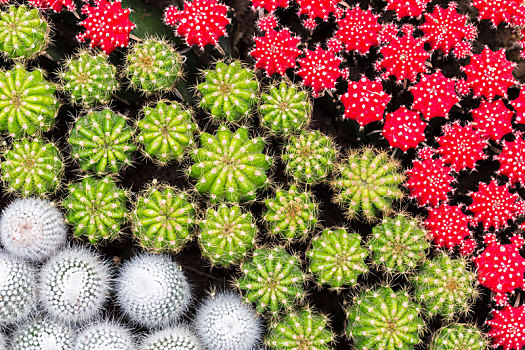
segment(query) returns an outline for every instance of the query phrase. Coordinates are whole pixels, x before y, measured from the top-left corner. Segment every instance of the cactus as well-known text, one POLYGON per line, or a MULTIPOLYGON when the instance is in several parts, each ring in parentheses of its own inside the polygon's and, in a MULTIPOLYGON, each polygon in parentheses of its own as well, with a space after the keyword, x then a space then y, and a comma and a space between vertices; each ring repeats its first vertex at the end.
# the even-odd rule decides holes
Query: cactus
POLYGON ((141 91, 147 93, 155 93, 170 90, 176 81, 182 74, 182 69, 183 57, 165 40, 153 37, 140 42, 136 42, 130 49, 126 57, 126 64, 125 71, 129 78, 132 85, 141 91))
POLYGON ((304 298, 305 294, 303 284, 307 278, 300 268, 300 259, 290 254, 280 247, 276 246, 272 248, 262 248, 258 249, 253 252, 253 258, 249 260, 241 265, 241 270, 243 274, 236 282, 236 287, 244 292, 244 300, 247 302, 255 303, 257 311, 261 313, 268 311, 272 316, 276 316, 283 309, 290 309, 299 300, 304 298))
POLYGON ((319 350, 332 350, 331 344, 335 337, 333 332, 327 328, 328 320, 326 316, 317 313, 308 308, 303 308, 298 311, 294 311, 288 314, 277 322, 273 323, 270 327, 269 333, 264 342, 273 349, 278 350, 294 350, 298 349, 319 350))
POLYGON ((394 291, 389 287, 382 286, 374 290, 365 290, 354 297, 353 303, 347 311, 348 323, 346 330, 347 335, 353 339, 355 347, 359 350, 376 349, 390 349, 409 350, 414 349, 414 345, 420 342, 419 337, 423 330, 425 323, 418 315, 420 311, 419 307, 410 300, 409 294, 403 291, 394 291))
POLYGON ((215 69, 205 70, 203 74, 205 81, 197 85, 197 90, 203 95, 199 105, 208 111, 213 118, 222 121, 231 122, 235 122, 240 120, 248 115, 253 105, 257 102, 258 82, 254 73, 250 70, 242 67, 241 61, 234 61, 230 64, 223 62, 217 62, 215 69))
POLYGON ((183 248, 186 243, 191 239, 191 232, 195 216, 195 209, 194 204, 190 202, 187 194, 178 190, 174 187, 166 185, 158 185, 155 180, 143 193, 139 195, 134 205, 131 221, 134 235, 145 249, 154 252, 176 252, 183 248))
POLYGON ((205 300, 196 313, 194 325, 197 334, 207 349, 249 350, 253 350, 261 338, 263 330, 261 322, 254 310, 248 305, 243 304, 239 296, 231 292, 222 292, 217 294, 213 294, 205 300))
POLYGON ((109 293, 109 267, 98 255, 85 248, 67 248, 50 258, 41 269, 38 287, 40 302, 44 310, 54 318, 67 323, 83 322, 91 320, 98 316, 102 310, 109 293))
POLYGON ((322 134, 318 131, 307 131, 303 130, 300 135, 292 137, 283 150, 282 159, 285 164, 285 171, 289 174, 297 181, 308 184, 315 184, 320 182, 327 178, 333 170, 337 152, 334 143, 329 137, 322 134))
POLYGON ((480 350, 488 349, 489 343, 484 334, 474 325, 454 323, 441 328, 433 337, 430 347, 431 350, 455 350, 459 349, 480 350))
POLYGON ((4 350, 8 349, 6 348, 6 344, 5 335, 2 333, 0 333, 0 350, 4 350))
POLYGON ((166 326, 181 317, 188 307, 192 299, 190 286, 179 265, 171 259, 169 255, 142 254, 136 255, 122 266, 116 282, 116 292, 117 302, 123 312, 130 320, 144 327, 153 328, 161 326, 166 326))
POLYGON ((141 345, 141 349, 146 350, 199 350, 204 348, 201 343, 190 328, 183 326, 175 326, 157 331, 146 336, 143 340, 141 345))
POLYGON ((299 192, 296 186, 292 184, 288 191, 281 189, 277 190, 274 197, 266 199, 265 203, 266 209, 263 218, 268 225, 270 234, 277 236, 284 239, 288 242, 306 239, 311 231, 316 227, 318 218, 318 205, 314 200, 314 196, 308 191, 299 192))
POLYGON ((268 185, 269 180, 266 174, 272 163, 272 158, 262 153, 266 142, 260 137, 250 139, 246 128, 239 128, 233 133, 225 126, 221 126, 215 135, 211 135, 205 132, 200 135, 201 148, 196 149, 192 152, 191 157, 195 164, 190 167, 189 172, 190 178, 197 179, 196 188, 199 193, 209 193, 213 202, 222 199, 233 202, 256 199, 256 192, 268 185))
POLYGON ((71 131, 68 141, 71 147, 71 155, 78 163, 82 170, 87 171, 91 171, 99 175, 119 172, 123 167, 131 164, 131 156, 136 147, 132 141, 134 132, 127 123, 125 117, 113 112, 109 109, 105 109, 100 111, 90 111, 84 116, 76 120, 75 124, 71 131))
POLYGON ((200 229, 199 240, 203 255, 210 260, 212 264, 227 266, 237 264, 246 257, 246 255, 254 246, 257 233, 257 229, 254 218, 250 212, 244 211, 239 206, 231 206, 224 204, 220 204, 217 209, 211 208, 206 211, 205 218, 199 222, 200 229))
POLYGON ((45 79, 43 71, 38 69, 30 72, 20 65, 16 65, 13 69, 6 71, 0 71, 0 88, 2 92, 0 94, 0 131, 7 131, 11 137, 20 137, 24 135, 33 135, 50 130, 54 123, 54 119, 58 113, 59 103, 55 95, 56 87, 45 79))
POLYGON ((75 237, 81 237, 86 236, 90 243, 96 244, 103 240, 112 240, 119 236, 121 228, 126 216, 126 206, 127 192, 119 188, 111 178, 96 179, 91 177, 86 177, 81 182, 73 183, 68 186, 69 195, 63 200, 63 206, 66 210, 66 221, 73 226, 73 232, 75 237))
POLYGON ((368 254, 367 250, 361 246, 361 239, 358 233, 348 233, 346 229, 342 228, 333 229, 325 229, 321 235, 313 238, 311 247, 306 254, 310 261, 309 266, 309 271, 315 275, 317 283, 322 284, 327 284, 334 288, 338 289, 346 285, 355 285, 357 282, 357 277, 362 274, 368 272, 368 268, 364 260, 368 254))
POLYGON ((404 176, 400 170, 400 163, 385 152, 378 151, 371 148, 366 148, 351 153, 347 159, 343 163, 338 166, 336 179, 332 183, 332 187, 337 193, 334 200, 341 205, 346 206, 348 218, 352 218, 361 213, 367 220, 371 221, 376 219, 380 212, 389 213, 392 209, 392 201, 403 198, 403 192, 398 186, 404 182, 404 176))
POLYGON ((119 324, 107 321, 105 321, 89 325, 78 334, 74 343, 73 349, 78 350, 91 350, 95 349, 112 350, 134 350, 135 348, 133 337, 130 331, 119 324))
POLYGON ((64 166, 59 151, 55 145, 51 143, 46 143, 39 139, 30 139, 14 140, 10 149, 6 150, 3 156, 5 160, 1 164, 2 173, 1 177, 9 192, 15 192, 23 196, 29 196, 34 194, 44 196, 57 191, 64 174, 64 166))
POLYGON ((107 104, 111 99, 112 95, 118 88, 118 82, 116 78, 116 68, 108 60, 107 56, 99 53, 93 54, 89 51, 82 51, 66 61, 63 70, 57 73, 62 83, 62 89, 68 93, 73 104, 80 105, 84 107, 92 107, 98 104, 107 104))
POLYGON ((12 5, 5 11, 0 11, 0 52, 10 58, 14 59, 25 58, 29 59, 35 57, 44 51, 49 39, 49 28, 48 24, 37 9, 30 9, 24 5, 18 6, 12 5))
POLYGON ((11 343, 11 350, 47 350, 51 349, 58 350, 71 350, 75 332, 70 327, 54 320, 45 318, 36 318, 19 327, 14 333, 11 343))
POLYGON ((0 218, 0 240, 5 250, 10 253, 21 258, 36 261, 41 261, 48 258, 58 250, 66 241, 67 230, 62 213, 48 201, 36 198, 26 198, 24 199, 15 199, 4 209, 0 218))

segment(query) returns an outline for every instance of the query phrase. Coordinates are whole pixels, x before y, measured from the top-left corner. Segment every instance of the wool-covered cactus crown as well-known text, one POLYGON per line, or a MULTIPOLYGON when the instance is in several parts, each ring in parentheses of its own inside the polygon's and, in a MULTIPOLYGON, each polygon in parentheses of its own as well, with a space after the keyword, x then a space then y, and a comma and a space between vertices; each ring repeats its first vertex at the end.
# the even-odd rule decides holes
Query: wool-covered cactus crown
POLYGON ((16 329, 12 338, 11 345, 11 350, 45 350, 49 349, 66 350, 72 348, 75 332, 67 325, 55 320, 48 318, 38 317, 22 325, 16 329))
POLYGON ((199 350, 203 348, 201 343, 194 333, 188 326, 181 325, 170 327, 154 332, 146 336, 141 343, 141 349, 146 350, 199 350))
POLYGON ((132 332, 118 323, 107 321, 102 321, 102 322, 91 324, 86 327, 80 332, 78 334, 74 343, 73 349, 78 350, 91 350, 95 349, 114 350, 130 350, 135 349, 132 332))

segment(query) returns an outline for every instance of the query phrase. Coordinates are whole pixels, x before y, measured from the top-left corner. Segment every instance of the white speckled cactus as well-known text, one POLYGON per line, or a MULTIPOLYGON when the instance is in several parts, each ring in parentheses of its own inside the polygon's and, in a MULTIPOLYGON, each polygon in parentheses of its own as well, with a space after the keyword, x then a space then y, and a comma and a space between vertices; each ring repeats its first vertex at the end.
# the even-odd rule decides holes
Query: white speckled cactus
POLYGON ((86 328, 79 333, 75 341, 73 348, 75 350, 136 350, 132 334, 129 330, 116 323, 106 321, 87 326, 86 328))
POLYGON ((141 345, 141 350, 200 350, 204 347, 190 328, 186 326, 179 325, 179 326, 170 327, 153 333, 145 337, 141 345))
POLYGON ((15 331, 11 343, 11 350, 70 350, 72 346, 75 335, 75 331, 67 325, 51 319, 36 318, 25 324, 24 324, 15 331))

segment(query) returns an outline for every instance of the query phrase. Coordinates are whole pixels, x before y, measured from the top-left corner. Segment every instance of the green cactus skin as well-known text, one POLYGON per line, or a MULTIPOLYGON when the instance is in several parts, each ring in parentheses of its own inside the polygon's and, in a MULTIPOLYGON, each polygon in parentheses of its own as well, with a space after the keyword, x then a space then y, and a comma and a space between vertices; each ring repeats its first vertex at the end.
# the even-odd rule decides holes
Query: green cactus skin
POLYGON ((256 199, 256 192, 268 185, 269 180, 266 174, 272 163, 272 158, 264 154, 265 141, 260 137, 250 139, 246 128, 239 128, 233 133, 226 126, 221 126, 215 135, 211 135, 205 132, 200 135, 201 148, 196 149, 191 153, 192 160, 196 163, 189 168, 189 176, 193 179, 197 179, 196 188, 199 193, 208 193, 214 202, 220 199, 224 199, 231 202, 249 201, 256 199))
POLYGON ((141 42, 136 42, 132 47, 126 57, 126 66, 125 70, 133 86, 145 93, 154 93, 169 90, 173 87, 176 81, 182 74, 182 68, 183 58, 167 41, 157 38, 148 38, 141 42))
POLYGON ((124 167, 131 164, 131 155, 136 150, 136 146, 132 143, 134 132, 130 126, 126 123, 126 118, 107 109, 97 111, 90 111, 85 115, 77 120, 70 134, 68 141, 71 147, 71 152, 72 156, 78 163, 82 170, 87 171, 91 171, 99 175, 111 173, 116 173, 124 167))
POLYGON ((357 277, 362 274, 368 272, 368 268, 364 260, 368 256, 368 251, 361 246, 361 238, 359 234, 353 233, 348 233, 346 229, 338 228, 333 230, 329 229, 325 229, 320 236, 315 237, 312 241, 312 248, 305 253, 309 259, 309 271, 316 276, 317 283, 322 284, 327 284, 334 288, 339 289, 345 285, 355 285, 357 282, 357 277))
POLYGON ((107 104, 111 99, 112 95, 118 88, 118 82, 116 78, 116 68, 108 60, 107 56, 101 53, 93 54, 89 51, 81 51, 73 58, 67 60, 63 69, 58 75, 62 83, 62 88, 70 95, 71 103, 85 107, 93 107, 98 104, 107 104))
POLYGON ((238 206, 231 206, 224 204, 220 204, 217 209, 212 208, 208 209, 204 219, 199 222, 200 229, 199 240, 202 250, 202 254, 210 260, 212 264, 226 266, 237 264, 243 260, 248 252, 252 249, 255 243, 255 238, 257 234, 257 227, 254 222, 254 219, 250 212, 245 212, 238 206))
POLYGON ((468 261, 463 258, 451 258, 446 253, 442 253, 433 259, 425 262, 418 273, 412 280, 416 298, 423 306, 429 316, 441 315, 446 320, 452 320, 458 315, 464 315, 468 313, 471 302, 477 298, 479 294, 477 287, 476 273, 468 270, 468 261))
POLYGON ((278 86, 270 86, 268 94, 261 94, 261 103, 259 107, 259 112, 261 116, 261 124, 272 132, 282 136, 296 133, 303 129, 309 122, 312 109, 312 105, 309 99, 307 92, 300 89, 294 85, 289 85, 282 81, 278 86))
POLYGON ((133 209, 132 222, 134 236, 139 240, 141 246, 146 250, 157 253, 166 252, 177 252, 182 249, 187 242, 192 239, 192 230, 195 223, 195 206, 190 200, 187 194, 178 190, 174 187, 166 185, 157 185, 155 181, 151 186, 138 196, 133 209))
POLYGON ((430 247, 426 232, 421 223, 416 219, 399 213, 395 218, 385 218, 380 225, 373 227, 372 231, 372 235, 367 244, 372 254, 372 260, 374 264, 381 266, 390 274, 397 273, 405 274, 418 266, 425 258, 427 249, 430 247))
POLYGON ((355 297, 352 304, 347 312, 348 321, 346 332, 349 337, 353 338, 354 344, 357 350, 374 350, 378 349, 399 350, 412 350, 420 341, 419 337, 425 326, 424 320, 417 316, 420 311, 419 307, 411 301, 408 293, 401 291, 394 292, 391 288, 382 286, 374 290, 365 290, 355 297))
POLYGON ((243 276, 237 280, 236 286, 244 292, 244 296, 245 302, 254 303, 258 312, 262 313, 267 311, 273 316, 277 316, 281 310, 292 308, 297 301, 303 299, 305 295, 303 284, 306 278, 300 267, 300 262, 298 258, 289 254, 282 248, 277 246, 272 248, 262 248, 258 249, 253 252, 253 258, 242 264, 241 268, 243 276))
POLYGON ((336 158, 336 149, 334 144, 330 138, 322 134, 318 131, 305 131, 303 130, 300 135, 292 137, 289 142, 285 147, 282 155, 282 159, 285 164, 285 169, 287 173, 294 177, 297 181, 308 184, 315 184, 320 182, 327 178, 332 172, 336 158))
POLYGON ((154 108, 146 105, 143 109, 144 118, 137 121, 138 136, 138 140, 144 147, 145 155, 162 165, 174 159, 181 159, 185 151, 194 144, 194 134, 196 127, 192 120, 191 112, 184 109, 180 104, 173 102, 168 104, 163 101, 159 101, 154 108))
POLYGON ((343 163, 338 166, 336 179, 332 184, 333 189, 337 193, 334 200, 347 208, 347 215, 351 219, 360 214, 369 221, 373 221, 377 219, 380 212, 387 214, 392 211, 392 201, 403 198, 403 193, 399 186, 404 182, 404 176, 400 169, 400 163, 387 153, 370 148, 366 148, 359 151, 351 153, 347 159, 343 163))
POLYGON ((28 59, 35 57, 44 51, 49 39, 49 28, 47 23, 37 9, 30 9, 25 6, 16 6, 12 5, 5 11, 0 12, 0 51, 10 58, 15 59, 23 58, 28 59))
POLYGON ((484 335, 476 326, 467 324, 452 324, 440 329, 433 337, 430 347, 431 350, 484 350, 489 348, 489 341, 484 335))
POLYGON ((64 166, 59 152, 56 146, 51 143, 46 143, 38 139, 22 139, 13 141, 12 147, 3 154, 4 160, 0 165, 2 170, 0 175, 9 192, 14 192, 26 197, 34 194, 44 196, 57 192, 64 174, 64 166))
POLYGON ((198 84, 197 89, 202 95, 200 106, 208 111, 214 119, 229 122, 235 122, 240 120, 248 115, 252 107, 258 100, 257 96, 259 84, 257 80, 254 72, 243 67, 240 61, 234 61, 230 64, 223 62, 217 62, 215 69, 202 71, 206 82, 198 84))
POLYGON ((56 86, 45 79, 43 71, 38 69, 30 72, 18 64, 12 70, 4 71, 0 71, 0 131, 8 131, 10 136, 15 137, 20 137, 24 135, 28 135, 32 136, 50 130, 54 123, 54 121, 59 109, 59 102, 55 96, 56 86))
POLYGON ((308 191, 299 192, 296 186, 292 184, 288 191, 281 189, 277 190, 274 197, 266 199, 265 204, 267 209, 263 217, 268 225, 270 234, 277 236, 291 242, 297 240, 303 240, 307 238, 310 232, 314 229, 317 224, 318 214, 318 205, 314 200, 313 195, 308 191))
POLYGON ((303 349, 314 350, 332 350, 330 343, 334 341, 335 336, 331 330, 327 328, 328 318, 325 316, 314 312, 310 309, 306 308, 298 311, 294 311, 283 317, 280 321, 273 323, 270 327, 269 333, 265 341, 266 345, 276 350, 299 350, 303 349))
POLYGON ((81 182, 70 184, 68 187, 69 195, 63 200, 63 206, 66 210, 66 221, 73 226, 73 232, 75 237, 87 237, 88 241, 93 244, 99 243, 103 240, 113 240, 119 236, 121 228, 126 216, 126 205, 127 195, 126 191, 120 189, 110 177, 105 177, 101 179, 86 177, 81 182))

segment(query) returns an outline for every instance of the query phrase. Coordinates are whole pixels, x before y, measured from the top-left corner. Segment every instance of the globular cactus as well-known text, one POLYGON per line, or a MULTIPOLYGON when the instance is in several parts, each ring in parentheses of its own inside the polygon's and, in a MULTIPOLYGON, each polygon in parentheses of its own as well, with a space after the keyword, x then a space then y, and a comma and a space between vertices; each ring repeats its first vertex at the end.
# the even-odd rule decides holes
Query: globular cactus
POLYGON ((234 122, 241 120, 248 115, 252 107, 256 104, 259 85, 254 72, 248 69, 243 67, 240 61, 234 61, 229 64, 222 62, 217 62, 215 69, 205 70, 203 74, 205 81, 197 85, 197 89, 202 96, 200 106, 208 111, 213 118, 221 121, 234 122))
POLYGON ((119 188, 110 177, 105 177, 101 179, 97 179, 92 177, 88 177, 79 182, 68 185, 69 194, 64 200, 62 205, 66 210, 66 221, 73 226, 73 233, 75 237, 86 237, 90 243, 96 244, 103 240, 111 240, 118 237, 126 217, 126 208, 127 192, 119 188))
POLYGON ((213 294, 203 302, 197 311, 194 322, 194 328, 199 338, 207 349, 250 350, 254 349, 259 342, 263 333, 262 323, 253 309, 242 302, 238 295, 231 292, 220 292, 222 293, 213 294))
POLYGON ((208 193, 213 201, 223 199, 232 202, 255 200, 257 191, 268 185, 269 180, 266 174, 272 163, 272 158, 262 152, 266 144, 263 138, 259 137, 251 139, 246 128, 239 128, 233 133, 225 126, 221 126, 214 136, 205 132, 200 135, 201 148, 196 149, 190 154, 194 163, 189 170, 189 176, 197 181, 196 188, 199 193, 208 193))
POLYGON ((170 43, 160 38, 152 37, 139 42, 135 42, 130 49, 126 57, 126 62, 125 71, 129 78, 132 85, 141 91, 147 93, 155 93, 170 90, 174 85, 176 81, 182 74, 182 68, 183 58, 170 43))
POLYGON ((347 214, 351 219, 360 214, 370 221, 376 220, 380 212, 387 213, 391 212, 393 201, 403 198, 403 191, 398 187, 404 182, 404 176, 400 169, 400 163, 386 152, 382 152, 371 148, 365 148, 358 151, 352 152, 346 160, 338 166, 336 178, 332 183, 332 187, 337 193, 334 200, 341 205, 347 208, 347 214))
POLYGON ((68 350, 72 348, 75 332, 68 326, 60 322, 51 319, 38 317, 22 325, 16 329, 12 338, 11 345, 11 350, 47 350, 51 349, 56 350, 68 350))
POLYGON ((82 323, 94 319, 101 313, 110 290, 109 266, 98 255, 85 248, 67 248, 50 258, 41 269, 38 287, 40 303, 43 309, 51 316, 63 322, 70 323, 82 323))
POLYGON ((315 184, 320 182, 327 178, 331 173, 334 167, 337 153, 335 143, 328 137, 315 130, 311 131, 307 131, 303 130, 300 135, 291 137, 283 150, 282 159, 285 164, 285 171, 289 174, 296 180, 302 183, 311 184, 315 184))
POLYGON ((203 349, 202 344, 190 328, 186 326, 179 325, 160 330, 148 335, 142 340, 140 349, 144 350, 199 350, 203 349))
POLYGON ((22 139, 13 141, 11 148, 5 151, 4 155, 4 160, 0 166, 2 171, 0 176, 5 184, 9 192, 14 192, 24 196, 29 196, 34 194, 43 196, 54 193, 58 190, 61 181, 64 174, 64 167, 61 155, 58 149, 54 144, 45 142, 36 138, 31 140, 27 139, 22 139))
POLYGON ((124 314, 132 321, 141 326, 154 328, 168 325, 182 316, 189 306, 192 298, 190 286, 179 265, 171 259, 170 255, 162 254, 158 255, 150 254, 143 254, 135 256, 121 266, 119 275, 116 281, 116 294, 117 302, 124 314))
POLYGON ((179 104, 175 102, 170 102, 158 101, 154 108, 150 106, 145 106, 142 110, 144 118, 137 121, 138 142, 143 145, 145 155, 161 165, 163 165, 172 160, 182 158, 186 150, 194 144, 194 133, 196 129, 196 125, 192 120, 191 112, 185 109, 179 104))
POLYGON ((209 259, 211 263, 215 265, 228 266, 237 264, 245 258, 247 254, 254 246, 257 233, 257 228, 254 218, 250 212, 242 210, 239 206, 230 206, 226 204, 222 204, 215 208, 209 208, 206 212, 204 219, 199 222, 200 229, 199 236, 199 243, 202 249, 203 256, 209 259))
POLYGON ((433 335, 430 347, 431 350, 456 350, 460 349, 479 350, 483 350, 488 349, 489 343, 486 336, 474 325, 454 323, 441 328, 437 333, 433 335))
POLYGON ((268 312, 273 316, 277 316, 281 310, 292 308, 297 301, 303 299, 305 295, 303 283, 305 282, 306 278, 305 274, 301 271, 299 258, 291 255, 283 248, 276 246, 272 248, 262 248, 258 249, 253 252, 253 258, 247 261, 241 265, 241 270, 243 274, 235 283, 236 287, 244 292, 244 300, 247 302, 255 303, 257 311, 261 313, 268 312))
POLYGON ((186 243, 192 238, 192 229, 195 222, 195 207, 186 193, 176 189, 175 187, 167 185, 158 185, 156 181, 138 196, 135 202, 131 217, 132 228, 134 236, 146 250, 154 252, 176 252, 183 248, 186 243))
POLYGON ((132 334, 128 329, 119 324, 107 321, 105 321, 89 325, 82 330, 77 336, 73 348, 75 350, 92 350, 96 349, 111 350, 134 350, 135 346, 132 334))
POLYGON ((133 141, 134 131, 127 123, 125 117, 114 112, 108 109, 97 111, 90 111, 82 117, 76 120, 75 124, 69 136, 68 141, 71 147, 71 155, 78 163, 82 170, 87 171, 91 171, 100 175, 119 172, 123 167, 130 165, 132 161, 131 156, 136 147, 133 141))
POLYGON ((365 259, 368 255, 368 251, 361 245, 361 238, 359 234, 353 233, 348 233, 346 229, 341 228, 335 229, 325 229, 321 235, 313 238, 311 248, 307 251, 306 255, 309 259, 309 270, 315 277, 318 284, 326 284, 333 288, 339 289, 345 285, 355 285, 359 275, 368 272, 368 268, 365 263, 365 259))
POLYGON ((0 219, 0 240, 5 250, 14 255, 28 260, 41 261, 49 257, 57 251, 66 241, 67 230, 62 213, 48 201, 36 198, 27 198, 23 199, 16 199, 3 209, 0 219))

